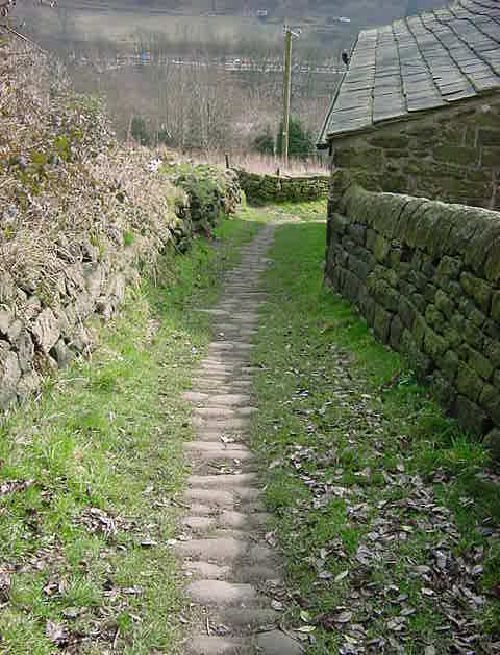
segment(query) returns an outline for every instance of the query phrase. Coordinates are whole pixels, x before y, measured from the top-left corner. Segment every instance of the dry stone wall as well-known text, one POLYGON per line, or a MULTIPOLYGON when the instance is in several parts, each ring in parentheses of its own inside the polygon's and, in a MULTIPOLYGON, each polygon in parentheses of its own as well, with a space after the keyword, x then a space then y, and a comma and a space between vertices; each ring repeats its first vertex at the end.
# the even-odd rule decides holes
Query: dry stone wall
POLYGON ((500 209, 500 92, 493 95, 460 104, 447 110, 440 109, 415 116, 407 120, 380 127, 364 134, 336 138, 331 142, 332 152, 331 162, 334 169, 347 170, 363 186, 372 190, 399 192, 450 202, 456 202, 493 209, 500 209))
POLYGON ((403 195, 366 191, 340 172, 333 177, 329 203, 326 263, 326 279, 334 290, 355 303, 379 339, 405 355, 419 376, 430 383, 434 392, 467 431, 483 436, 496 450, 500 459, 500 213, 461 205, 454 205, 403 195))
POLYGON ((27 270, 22 280, 0 270, 0 411, 25 399, 39 388, 44 377, 67 365, 75 356, 90 353, 95 341, 88 319, 99 316, 107 320, 117 310, 125 295, 127 285, 137 284, 140 279, 140 272, 154 264, 155 258, 173 244, 177 250, 186 248, 194 234, 218 223, 222 215, 233 211, 240 199, 240 189, 236 176, 230 172, 220 172, 203 167, 199 172, 196 168, 190 169, 189 177, 184 171, 182 179, 172 179, 180 186, 176 199, 165 198, 165 221, 169 221, 167 228, 152 253, 150 239, 141 240, 141 234, 114 232, 108 235, 108 241, 93 242, 92 235, 87 240, 72 243, 64 234, 60 234, 55 255, 63 262, 64 273, 53 278, 48 275, 44 286, 34 285, 27 270))
POLYGON ((329 185, 329 177, 325 175, 288 176, 284 175, 263 175, 238 169, 237 173, 240 184, 246 195, 247 200, 253 205, 261 205, 270 203, 311 201, 327 197, 329 185))

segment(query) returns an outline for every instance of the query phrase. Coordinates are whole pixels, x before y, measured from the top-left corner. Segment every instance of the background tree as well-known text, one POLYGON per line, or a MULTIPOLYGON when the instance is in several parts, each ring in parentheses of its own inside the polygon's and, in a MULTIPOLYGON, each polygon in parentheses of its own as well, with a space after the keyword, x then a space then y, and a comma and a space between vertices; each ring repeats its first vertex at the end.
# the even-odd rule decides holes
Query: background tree
MULTIPOLYGON (((290 117, 289 128, 289 135, 288 156, 298 158, 307 158, 314 153, 314 144, 311 135, 303 126, 300 120, 295 117, 290 117)), ((282 156, 282 146, 283 136, 282 134, 283 124, 281 120, 276 141, 276 148, 278 156, 282 156)))
POLYGON ((274 138, 271 131, 270 127, 267 127, 266 131, 256 136, 253 142, 253 145, 255 149, 259 154, 269 156, 274 156, 275 145, 274 138))

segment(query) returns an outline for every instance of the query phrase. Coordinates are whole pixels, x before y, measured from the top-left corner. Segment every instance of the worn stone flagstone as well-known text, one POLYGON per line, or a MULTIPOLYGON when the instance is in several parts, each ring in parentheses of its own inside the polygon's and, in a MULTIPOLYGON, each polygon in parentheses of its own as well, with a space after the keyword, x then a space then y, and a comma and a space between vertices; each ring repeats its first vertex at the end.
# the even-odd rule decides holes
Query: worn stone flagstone
POLYGON ((184 648, 185 655, 298 655, 303 652, 299 642, 279 629, 280 614, 272 608, 272 597, 262 590, 270 590, 280 582, 281 572, 279 557, 266 540, 267 518, 252 454, 248 444, 252 416, 258 409, 252 405, 251 390, 252 376, 258 369, 251 365, 252 339, 259 321, 258 305, 266 299, 259 277, 269 264, 266 253, 272 241, 273 226, 266 226, 250 245, 243 249, 241 263, 227 276, 223 294, 217 307, 203 310, 214 318, 214 337, 190 390, 183 395, 193 406, 192 422, 197 434, 195 441, 185 444, 185 454, 192 471, 183 500, 187 510, 180 526, 184 538, 175 546, 186 577, 186 592, 193 607, 193 620, 184 648))

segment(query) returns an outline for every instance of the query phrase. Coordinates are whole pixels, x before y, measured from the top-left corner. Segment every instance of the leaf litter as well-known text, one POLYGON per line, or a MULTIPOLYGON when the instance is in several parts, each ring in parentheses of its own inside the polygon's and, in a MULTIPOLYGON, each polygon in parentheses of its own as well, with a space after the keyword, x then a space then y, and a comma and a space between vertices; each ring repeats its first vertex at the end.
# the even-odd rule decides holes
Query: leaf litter
MULTIPOLYGON (((404 458, 405 438, 398 435, 396 441, 387 427, 380 398, 360 391, 369 388, 365 380, 353 378, 350 371, 351 356, 332 347, 336 362, 329 374, 326 369, 306 372, 304 364, 288 371, 296 380, 298 390, 282 405, 301 422, 302 433, 310 435, 306 443, 289 444, 281 457, 275 450, 271 454, 271 470, 289 471, 309 493, 308 500, 298 499, 293 510, 295 543, 306 564, 317 573, 310 595, 299 590, 292 594, 302 607, 308 608, 306 623, 295 628, 313 647, 317 640, 312 634, 315 627, 337 634, 339 655, 421 652, 429 655, 440 652, 461 654, 500 653, 500 642, 482 632, 481 616, 486 600, 481 583, 485 547, 471 544, 464 549, 452 512, 437 499, 433 485, 436 479, 425 480, 404 458), (300 543, 298 534, 311 515, 328 511, 332 503, 343 504, 346 528, 358 534, 357 546, 353 551, 341 536, 327 541, 319 551, 311 553, 307 541, 300 543), (314 403, 320 402, 310 390, 318 383, 318 378, 329 383, 330 401, 315 410, 314 403), (344 598, 346 602, 323 612, 313 609, 320 606, 313 594, 320 592, 327 605, 332 598, 344 598), (384 459, 386 453, 385 432, 391 435, 390 449, 402 449, 397 461, 387 466, 384 459), (436 644, 418 630, 419 617, 425 617, 437 638, 436 644), (340 443, 334 437, 343 433, 340 443)), ((480 534, 493 539, 498 538, 497 526, 488 526, 480 534)), ((461 499, 462 506, 469 507, 474 499, 461 499)), ((441 477, 438 481, 447 485, 452 479, 441 477)), ((491 479, 491 472, 482 475, 491 479)))

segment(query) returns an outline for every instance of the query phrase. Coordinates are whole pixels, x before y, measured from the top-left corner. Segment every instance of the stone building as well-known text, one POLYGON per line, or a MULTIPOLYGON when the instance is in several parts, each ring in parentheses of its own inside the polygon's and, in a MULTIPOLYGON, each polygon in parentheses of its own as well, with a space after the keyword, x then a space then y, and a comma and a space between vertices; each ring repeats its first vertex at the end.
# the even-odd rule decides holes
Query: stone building
POLYGON ((369 189, 403 192, 413 195, 500 210, 500 0, 456 0, 449 7, 398 20, 391 25, 361 32, 351 52, 349 66, 334 96, 319 138, 319 147, 328 148, 333 169, 348 169, 354 179, 369 189))

